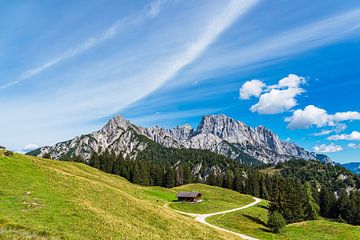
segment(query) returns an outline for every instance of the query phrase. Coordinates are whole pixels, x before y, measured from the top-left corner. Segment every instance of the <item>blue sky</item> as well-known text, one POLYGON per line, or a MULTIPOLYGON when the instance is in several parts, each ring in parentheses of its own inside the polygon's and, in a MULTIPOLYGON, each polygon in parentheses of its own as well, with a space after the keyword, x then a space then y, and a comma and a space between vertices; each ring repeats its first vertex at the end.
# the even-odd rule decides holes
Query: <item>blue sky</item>
POLYGON ((295 142, 311 151, 323 152, 338 162, 360 161, 360 1, 302 1, 259 1, 253 0, 235 1, 192 1, 170 0, 138 1, 105 1, 5 1, 0 9, 0 112, 0 144, 17 151, 28 150, 36 146, 48 145, 99 129, 113 115, 122 114, 134 122, 146 126, 158 125, 168 127, 189 123, 195 127, 204 114, 223 113, 242 121, 251 126, 264 125, 278 134, 281 139, 295 142))

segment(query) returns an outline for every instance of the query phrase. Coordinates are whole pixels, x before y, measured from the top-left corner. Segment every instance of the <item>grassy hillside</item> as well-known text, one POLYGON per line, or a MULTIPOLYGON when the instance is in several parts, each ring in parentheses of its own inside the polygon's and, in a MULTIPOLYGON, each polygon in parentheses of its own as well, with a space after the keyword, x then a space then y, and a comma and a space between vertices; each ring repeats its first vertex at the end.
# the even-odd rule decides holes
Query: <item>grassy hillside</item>
POLYGON ((210 186, 202 184, 189 184, 173 188, 173 190, 177 192, 186 191, 195 191, 199 192, 203 194, 202 198, 203 202, 195 204, 191 203, 171 203, 170 206, 172 208, 180 211, 192 213, 210 213, 222 211, 240 207, 248 204, 254 201, 253 197, 248 195, 244 195, 237 192, 231 190, 218 187, 210 186))
POLYGON ((191 218, 177 214, 170 209, 166 209, 161 206, 166 202, 173 200, 175 195, 175 191, 156 187, 148 188, 134 185, 120 177, 107 174, 79 163, 47 160, 18 154, 7 158, 0 151, 0 239, 138 239, 237 239, 232 235, 218 231, 196 222, 191 218))
POLYGON ((282 233, 276 234, 271 233, 267 228, 266 225, 268 213, 266 208, 268 203, 264 201, 255 206, 241 211, 211 217, 207 219, 208 222, 228 229, 261 239, 300 240, 314 239, 321 240, 332 240, 355 239, 360 239, 360 227, 332 221, 327 219, 303 222, 287 225, 282 233))

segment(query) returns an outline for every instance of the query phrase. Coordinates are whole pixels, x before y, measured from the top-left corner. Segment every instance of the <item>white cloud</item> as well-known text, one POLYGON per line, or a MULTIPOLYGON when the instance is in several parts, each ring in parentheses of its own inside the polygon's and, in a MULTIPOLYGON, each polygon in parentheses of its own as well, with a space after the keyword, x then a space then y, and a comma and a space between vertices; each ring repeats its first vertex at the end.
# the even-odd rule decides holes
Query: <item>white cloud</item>
POLYGON ((295 98, 297 96, 304 92, 301 88, 289 88, 284 90, 276 89, 272 89, 270 92, 262 94, 259 99, 259 102, 251 107, 250 110, 253 112, 257 112, 261 114, 275 114, 284 112, 289 110, 298 104, 295 98))
POLYGON ((313 151, 319 153, 325 153, 338 152, 343 150, 342 146, 336 145, 333 143, 332 143, 328 145, 325 144, 317 145, 313 147, 313 151))
POLYGON ((297 88, 302 84, 306 83, 306 82, 305 78, 298 76, 294 74, 289 74, 288 76, 283 78, 284 79, 279 80, 278 84, 273 86, 269 86, 272 88, 297 88))
POLYGON ((349 120, 360 120, 360 113, 355 111, 349 111, 347 112, 339 112, 330 117, 332 118, 331 119, 336 122, 344 121, 349 120))
POLYGON ((257 97, 261 96, 260 95, 263 91, 264 87, 266 87, 266 84, 263 82, 259 80, 257 80, 253 79, 255 80, 246 81, 242 86, 240 89, 240 99, 248 99, 253 96, 257 97))
POLYGON ((357 149, 360 149, 360 144, 350 143, 347 145, 349 148, 357 149))
POLYGON ((348 125, 344 124, 338 123, 340 124, 337 124, 334 128, 329 130, 330 129, 324 129, 319 132, 317 132, 309 135, 316 136, 322 136, 327 135, 334 132, 339 133, 343 131, 348 127, 346 126, 348 125))
POLYGON ((289 110, 297 105, 296 97, 305 91, 300 86, 306 82, 304 78, 293 74, 289 74, 288 76, 283 78, 284 79, 279 80, 278 84, 268 86, 260 80, 253 80, 245 82, 240 89, 240 98, 247 100, 252 96, 259 97, 259 101, 254 105, 249 109, 253 112, 257 112, 260 114, 275 114, 284 112, 289 110))
MULTIPOLYGON (((293 116, 285 118, 285 122, 288 122, 288 128, 292 129, 303 128, 308 128, 312 126, 320 127, 329 126, 335 126, 335 131, 339 132, 344 130, 346 127, 346 125, 340 125, 339 122, 349 120, 358 120, 358 112, 339 112, 332 115, 328 114, 326 110, 317 107, 313 105, 308 105, 303 110, 299 109, 293 112, 293 116)), ((327 132, 325 130, 322 135, 328 134, 334 131, 327 132)))
POLYGON ((22 152, 28 152, 35 149, 39 148, 40 147, 36 144, 30 144, 26 145, 24 148, 23 146, 22 152))
POLYGON ((330 136, 326 139, 331 140, 350 140, 348 141, 355 140, 359 140, 360 142, 360 132, 356 131, 354 131, 349 134, 338 134, 330 136))
POLYGON ((295 111, 294 111, 292 116, 285 119, 286 122, 289 122, 288 127, 288 128, 292 129, 301 128, 308 128, 313 125, 315 125, 318 127, 322 127, 327 125, 328 121, 328 116, 327 112, 323 109, 317 108, 317 107, 313 105, 309 105, 304 108, 304 110, 299 109, 295 111))
POLYGON ((328 130, 324 129, 319 132, 313 133, 310 135, 315 136, 322 136, 327 135, 333 132, 333 130, 328 130))

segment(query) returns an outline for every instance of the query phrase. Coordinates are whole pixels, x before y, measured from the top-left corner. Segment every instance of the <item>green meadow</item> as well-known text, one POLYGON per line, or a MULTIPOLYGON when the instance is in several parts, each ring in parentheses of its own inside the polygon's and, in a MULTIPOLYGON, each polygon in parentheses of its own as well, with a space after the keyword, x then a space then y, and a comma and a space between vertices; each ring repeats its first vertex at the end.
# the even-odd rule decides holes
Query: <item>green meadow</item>
MULTIPOLYGON (((240 194, 231 190, 199 184, 190 184, 170 189, 159 187, 145 187, 133 184, 121 177, 105 173, 80 163, 49 160, 18 154, 11 156, 4 156, 4 152, 0 150, 0 239, 133 239, 240 239, 234 235, 210 228, 200 223, 196 222, 193 218, 176 213, 171 209, 192 213, 213 213, 243 206, 254 201, 252 196, 240 194), (176 193, 181 191, 197 191, 203 194, 202 203, 176 203, 176 193), (170 208, 164 208, 165 203, 170 203, 170 208)), ((273 234, 267 229, 266 224, 268 213, 266 200, 257 205, 240 211, 215 216, 205 219, 210 223, 237 232, 261 239, 322 239, 326 240, 339 239, 360 239, 360 227, 353 226, 325 219, 304 222, 287 225, 281 233, 273 234)))
POLYGON ((266 225, 268 214, 267 205, 269 204, 265 201, 261 201, 260 203, 253 207, 239 211, 211 217, 207 218, 207 222, 233 231, 242 233, 260 239, 268 240, 272 239, 289 240, 333 240, 356 239, 360 239, 360 226, 353 226, 348 224, 336 222, 328 219, 323 219, 303 222, 287 225, 281 233, 275 234, 270 232, 266 225))
POLYGON ((187 191, 196 191, 202 193, 202 202, 194 204, 195 203, 186 203, 188 202, 181 203, 173 202, 175 203, 170 203, 170 207, 177 210, 190 213, 209 213, 218 212, 240 207, 248 204, 254 201, 253 197, 248 195, 241 194, 232 190, 226 189, 220 187, 210 186, 202 184, 189 184, 173 188, 176 192, 187 191))
POLYGON ((238 239, 230 234, 213 229, 196 222, 191 218, 180 215, 171 210, 163 207, 165 202, 175 200, 175 191, 156 187, 143 187, 132 184, 120 177, 104 173, 80 163, 47 160, 18 154, 7 157, 0 151, 0 239, 238 239))

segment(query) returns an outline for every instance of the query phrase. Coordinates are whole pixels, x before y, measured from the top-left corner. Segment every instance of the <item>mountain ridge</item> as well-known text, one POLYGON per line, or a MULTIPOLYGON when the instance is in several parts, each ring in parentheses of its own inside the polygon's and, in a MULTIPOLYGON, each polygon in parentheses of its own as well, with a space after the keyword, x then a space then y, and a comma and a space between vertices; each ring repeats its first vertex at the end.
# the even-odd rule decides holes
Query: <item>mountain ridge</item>
POLYGON ((253 128, 242 122, 222 114, 220 115, 204 115, 196 129, 187 124, 168 129, 157 126, 147 128, 135 125, 120 115, 115 116, 108 121, 101 130, 88 134, 78 136, 70 140, 58 143, 53 146, 46 146, 27 153, 31 155, 42 156, 49 153, 51 158, 56 159, 64 159, 75 155, 82 157, 86 162, 90 157, 91 153, 95 151, 99 153, 103 152, 107 149, 113 151, 117 154, 121 154, 125 157, 135 159, 139 152, 143 151, 148 145, 142 136, 167 148, 183 148, 207 150, 241 161, 241 155, 246 154, 264 163, 272 163, 276 164, 291 159, 316 159, 327 162, 331 161, 327 156, 319 158, 317 154, 309 152, 294 143, 290 143, 285 141, 281 141, 275 133, 263 126, 253 128))
POLYGON ((350 163, 345 163, 340 165, 352 172, 358 174, 360 174, 360 162, 348 162, 350 163))

